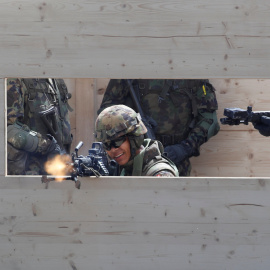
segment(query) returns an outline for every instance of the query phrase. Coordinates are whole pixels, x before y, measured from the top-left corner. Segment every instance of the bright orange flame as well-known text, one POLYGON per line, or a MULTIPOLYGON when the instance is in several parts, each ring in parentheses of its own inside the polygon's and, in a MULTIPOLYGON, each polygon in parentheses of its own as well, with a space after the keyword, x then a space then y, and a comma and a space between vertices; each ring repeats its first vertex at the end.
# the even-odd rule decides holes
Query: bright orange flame
POLYGON ((68 155, 56 155, 55 157, 49 160, 45 163, 44 167, 47 173, 56 177, 55 180, 56 181, 62 181, 65 179, 64 176, 69 175, 70 172, 72 168, 71 161, 71 157, 68 155))

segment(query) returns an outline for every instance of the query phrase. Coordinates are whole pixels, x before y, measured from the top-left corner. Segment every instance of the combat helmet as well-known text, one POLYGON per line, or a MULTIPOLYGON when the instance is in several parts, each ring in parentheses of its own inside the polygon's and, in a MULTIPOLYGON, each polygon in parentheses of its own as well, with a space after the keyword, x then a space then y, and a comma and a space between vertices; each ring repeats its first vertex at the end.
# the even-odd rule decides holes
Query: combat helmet
POLYGON ((103 110, 98 116, 95 123, 95 136, 98 141, 105 143, 125 135, 127 135, 129 139, 131 147, 131 154, 133 155, 138 148, 142 145, 144 139, 144 135, 147 131, 147 129, 143 123, 141 119, 140 114, 138 114, 132 109, 124 105, 113 105, 103 110))

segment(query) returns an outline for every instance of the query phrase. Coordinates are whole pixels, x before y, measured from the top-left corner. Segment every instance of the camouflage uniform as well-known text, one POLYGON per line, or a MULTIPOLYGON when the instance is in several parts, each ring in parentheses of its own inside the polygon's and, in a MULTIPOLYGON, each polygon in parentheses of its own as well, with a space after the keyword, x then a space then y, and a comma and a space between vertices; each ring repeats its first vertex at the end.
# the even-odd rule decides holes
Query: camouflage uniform
MULTIPOLYGON (((183 146, 187 148, 187 156, 177 164, 173 159, 177 166, 181 176, 189 176, 191 168, 189 157, 200 155, 200 146, 219 131, 219 125, 217 121, 216 111, 218 107, 214 87, 210 84, 208 80, 143 80, 139 79, 132 82, 143 111, 149 118, 148 120, 153 127, 156 139, 162 142, 166 150, 170 146, 183 146)), ((115 80, 110 81, 103 98, 102 103, 98 112, 99 114, 106 107, 117 104, 124 104, 136 110, 134 103, 129 92, 129 85, 127 80, 115 80)))
POLYGON ((98 115, 95 126, 96 130, 95 135, 97 140, 102 142, 105 149, 110 145, 110 142, 116 140, 121 137, 127 136, 130 144, 131 154, 129 161, 125 164, 121 166, 121 176, 178 176, 178 171, 175 165, 168 159, 162 155, 163 151, 163 147, 160 142, 148 139, 144 139, 144 134, 148 131, 141 120, 140 115, 130 108, 124 105, 116 105, 107 108, 98 115), (140 149, 139 154, 138 149, 140 149))
POLYGON ((8 130, 7 134, 8 148, 8 174, 18 175, 29 174, 46 174, 43 167, 49 156, 53 152, 52 143, 54 141, 56 145, 61 145, 63 151, 69 153, 70 147, 72 140, 68 110, 72 110, 69 106, 67 101, 71 96, 68 92, 65 84, 62 79, 53 80, 49 79, 27 79, 11 78, 7 80, 7 120, 8 130), (53 135, 51 130, 42 119, 40 113, 53 108, 53 113, 46 117, 49 125, 57 132, 53 135), (50 135, 55 136, 56 133, 57 139, 57 143, 50 135), (50 147, 52 151, 47 152, 50 147))
POLYGON ((129 162, 124 166, 122 166, 122 170, 120 176, 148 176, 165 177, 169 177, 180 176, 176 172, 176 166, 173 172, 169 166, 172 164, 170 160, 166 159, 166 157, 162 155, 164 151, 162 144, 158 141, 149 139, 144 139, 143 144, 143 150, 129 162))

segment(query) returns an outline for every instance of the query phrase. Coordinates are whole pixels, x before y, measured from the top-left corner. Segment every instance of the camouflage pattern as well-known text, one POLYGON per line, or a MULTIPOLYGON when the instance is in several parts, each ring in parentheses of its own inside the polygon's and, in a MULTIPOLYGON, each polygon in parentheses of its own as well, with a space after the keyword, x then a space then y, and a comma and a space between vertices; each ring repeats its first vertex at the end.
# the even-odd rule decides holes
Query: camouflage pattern
POLYGON ((140 115, 138 114, 132 109, 124 105, 116 105, 107 108, 101 112, 98 116, 96 120, 95 127, 95 136, 98 141, 105 142, 110 141, 127 134, 132 133, 135 137, 146 133, 148 131, 140 118, 140 115))
MULTIPOLYGON (((49 130, 43 122, 39 114, 42 111, 46 110, 52 106, 56 107, 56 121, 60 138, 64 148, 69 151, 69 149, 72 139, 68 110, 69 106, 67 102, 67 96, 61 87, 65 87, 65 85, 60 84, 63 80, 57 80, 57 87, 50 86, 50 85, 46 79, 27 79, 27 80, 16 78, 7 79, 7 125, 13 125, 16 121, 24 125, 25 130, 32 130, 36 132, 39 139, 38 146, 35 152, 28 157, 27 163, 26 174, 44 174, 43 165, 47 160, 47 156, 44 156, 48 147, 52 142, 46 136, 46 134, 51 134, 49 130), (27 87, 26 81, 30 81, 34 87, 34 91, 31 92, 27 87)), ((52 119, 49 118, 49 123, 52 124, 52 119)))
POLYGON ((143 150, 132 160, 125 165, 121 167, 122 171, 121 172, 121 176, 147 176, 168 177, 173 177, 178 176, 178 172, 176 166, 170 161, 161 156, 163 152, 163 147, 160 142, 155 140, 145 139, 143 142, 143 150))
MULTIPOLYGON (((185 140, 194 148, 194 155, 199 155, 200 151, 200 145, 206 142, 209 138, 217 133, 219 129, 218 122, 214 126, 214 131, 209 137, 209 129, 212 128, 213 120, 216 116, 216 111, 218 107, 214 88, 207 80, 203 81, 197 80, 133 80, 134 89, 137 90, 139 100, 145 114, 151 117, 156 123, 154 130, 157 139, 165 135, 175 135, 175 144, 185 140), (169 85, 170 87, 167 93, 163 91, 169 85)), ((131 97, 129 94, 129 88, 127 80, 115 79, 110 81, 105 93, 98 113, 107 107, 117 104, 124 104, 136 110, 131 97)), ((180 176, 186 176, 190 174, 191 167, 189 159, 185 159, 178 167, 180 176)))

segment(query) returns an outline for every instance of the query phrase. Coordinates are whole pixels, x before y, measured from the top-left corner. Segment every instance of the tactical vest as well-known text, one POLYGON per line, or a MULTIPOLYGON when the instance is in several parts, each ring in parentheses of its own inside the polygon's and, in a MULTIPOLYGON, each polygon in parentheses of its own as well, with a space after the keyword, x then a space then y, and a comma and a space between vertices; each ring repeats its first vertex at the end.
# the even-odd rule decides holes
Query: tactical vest
POLYGON ((51 134, 50 127, 57 131, 59 136, 57 137, 62 141, 58 143, 61 144, 69 151, 69 147, 72 141, 72 138, 69 117, 67 112, 72 110, 68 103, 68 99, 71 98, 71 94, 68 91, 63 79, 55 79, 51 80, 45 79, 22 79, 22 82, 25 84, 27 91, 25 94, 25 116, 23 122, 25 124, 32 130, 36 131, 40 133, 44 136, 47 134, 51 134), (55 109, 55 114, 46 116, 47 120, 47 124, 41 119, 41 114, 52 107, 56 108, 55 109))
MULTIPOLYGON (((174 176, 178 177, 179 176, 177 167, 175 165, 172 161, 162 155, 154 156, 143 168, 143 163, 145 154, 148 149, 147 149, 151 144, 156 143, 158 148, 161 153, 164 150, 160 147, 159 142, 155 141, 151 141, 151 139, 145 139, 144 142, 144 148, 139 154, 135 156, 133 163, 133 167, 132 176, 152 176, 161 171, 167 171, 171 172, 174 176)), ((120 175, 121 176, 125 176, 125 169, 123 169, 120 175)))
MULTIPOLYGON (((156 128, 154 127, 156 139, 162 142, 164 146, 180 143, 187 137, 190 131, 196 124, 196 118, 198 115, 198 110, 200 110, 202 106, 197 94, 199 90, 203 91, 207 90, 207 95, 210 90, 213 94, 214 89, 208 80, 146 80, 140 79, 132 81, 134 88, 138 94, 138 98, 145 114, 149 116, 157 122, 156 128)), ((211 103, 207 101, 211 107, 207 108, 210 111, 217 109, 217 104, 212 105, 211 103)), ((209 133, 209 138, 214 135, 214 132, 209 133)), ((213 116, 209 114, 209 118, 210 120, 213 116)))
MULTIPOLYGON (((197 88, 204 84, 209 84, 209 80, 202 80, 204 79, 198 80, 190 80, 192 79, 186 80, 159 80, 165 82, 162 87, 162 89, 154 88, 151 89, 150 85, 152 80, 146 79, 138 79, 140 80, 135 80, 133 81, 133 85, 139 90, 138 92, 140 96, 141 97, 142 97, 148 94, 155 93, 159 95, 159 97, 160 101, 164 100, 169 91, 173 91, 178 90, 187 93, 186 90, 191 89, 197 88)), ((188 95, 190 95, 190 91, 189 90, 188 95)), ((195 106, 194 109, 196 110, 195 106)))

